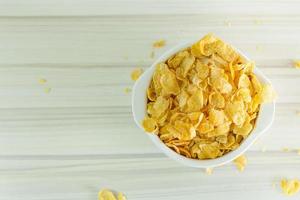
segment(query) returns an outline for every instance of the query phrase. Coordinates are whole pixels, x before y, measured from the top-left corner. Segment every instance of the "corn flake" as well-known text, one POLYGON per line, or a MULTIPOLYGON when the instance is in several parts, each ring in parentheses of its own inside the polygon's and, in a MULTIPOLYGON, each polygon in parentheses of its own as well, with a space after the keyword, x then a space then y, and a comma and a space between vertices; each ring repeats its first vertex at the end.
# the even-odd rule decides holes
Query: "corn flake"
POLYGON ((101 190, 98 194, 98 200, 117 200, 114 195, 111 191, 107 189, 105 189, 101 190))
POLYGON ((287 196, 291 196, 297 193, 298 191, 299 193, 300 187, 300 181, 296 179, 292 180, 282 179, 280 185, 282 190, 284 194, 289 195, 287 196))
POLYGON ((144 71, 140 68, 138 68, 134 69, 131 73, 131 79, 134 81, 136 81, 140 76, 143 72, 144 71))
POLYGON ((239 171, 243 171, 247 163, 247 158, 243 155, 240 156, 234 160, 234 163, 239 171))
POLYGON ((166 41, 162 39, 158 40, 153 43, 153 47, 156 48, 160 48, 165 46, 166 45, 166 41))

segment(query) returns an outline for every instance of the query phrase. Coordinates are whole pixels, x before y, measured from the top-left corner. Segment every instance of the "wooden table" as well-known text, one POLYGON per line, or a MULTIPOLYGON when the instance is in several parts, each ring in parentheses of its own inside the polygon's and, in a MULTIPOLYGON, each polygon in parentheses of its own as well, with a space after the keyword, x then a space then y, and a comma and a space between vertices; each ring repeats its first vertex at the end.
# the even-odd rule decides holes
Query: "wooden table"
MULTIPOLYGON (((295 113, 300 107, 300 70, 293 68, 291 61, 300 57, 300 1, 292 0, 285 1, 253 0, 248 2, 205 0, 165 0, 111 0, 107 1, 85 0, 29 0, 25 1, 13 0, 1 0, 0 5, 0 200, 89 200, 96 199, 98 190, 105 187, 124 192, 129 200, 196 199, 200 200, 227 199, 285 199, 278 185, 280 178, 300 178, 300 157, 295 150, 300 148, 300 116, 295 113), (246 153, 250 163, 242 174, 231 164, 214 169, 214 173, 209 176, 199 169, 185 167, 169 159, 158 150, 141 130, 136 127, 131 116, 131 95, 124 92, 126 87, 132 87, 133 83, 130 79, 130 73, 135 67, 140 66, 146 69, 154 61, 150 57, 153 42, 158 39, 166 39, 167 44, 164 48, 155 50, 155 57, 175 45, 184 41, 199 38, 208 32, 212 32, 239 48, 255 61, 260 69, 271 79, 278 94, 275 123, 265 136, 246 153), (282 152, 283 147, 288 147, 292 152, 282 152), (46 79, 46 84, 39 83, 39 79, 46 79), (273 182, 278 184, 273 188, 273 182)), ((299 194, 288 199, 300 199, 299 194)))

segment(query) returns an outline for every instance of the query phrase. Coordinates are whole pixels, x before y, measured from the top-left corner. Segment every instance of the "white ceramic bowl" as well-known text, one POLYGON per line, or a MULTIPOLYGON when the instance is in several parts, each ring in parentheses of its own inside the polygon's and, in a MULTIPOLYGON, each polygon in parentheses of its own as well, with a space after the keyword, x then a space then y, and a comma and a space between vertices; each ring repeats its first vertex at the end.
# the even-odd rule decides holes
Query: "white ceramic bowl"
MULTIPOLYGON (((262 104, 257 118, 256 125, 252 131, 249 135, 236 150, 234 150, 218 158, 205 160, 200 160, 188 158, 178 154, 169 148, 161 141, 157 135, 153 134, 148 134, 149 137, 156 146, 169 157, 187 166, 199 168, 203 168, 214 167, 222 165, 227 163, 233 160, 245 152, 271 125, 273 121, 275 112, 275 102, 273 101, 272 103, 262 104)), ((166 52, 152 64, 150 68, 148 68, 136 82, 133 88, 132 97, 132 111, 134 119, 137 125, 145 132, 141 124, 144 118, 147 114, 146 109, 147 101, 147 97, 146 92, 151 80, 157 64, 161 62, 165 62, 168 58, 176 53, 181 50, 190 46, 195 42, 189 42, 182 44, 175 47, 166 52)), ((261 82, 271 84, 268 78, 257 68, 255 68, 254 71, 258 78, 261 82)), ((238 51, 245 59, 249 60, 245 55, 238 51)))

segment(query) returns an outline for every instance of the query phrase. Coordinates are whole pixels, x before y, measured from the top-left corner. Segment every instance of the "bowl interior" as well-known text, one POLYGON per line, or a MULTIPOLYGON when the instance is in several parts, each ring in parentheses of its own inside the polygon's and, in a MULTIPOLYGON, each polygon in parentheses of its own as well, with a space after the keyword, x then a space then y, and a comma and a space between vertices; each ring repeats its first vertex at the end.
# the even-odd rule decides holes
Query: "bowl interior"
MULTIPOLYGON (((228 163, 243 153, 254 143, 256 139, 264 133, 271 125, 274 117, 275 109, 275 102, 273 101, 272 103, 262 104, 257 118, 255 127, 249 135, 241 144, 237 149, 230 152, 218 158, 206 160, 199 160, 187 158, 175 152, 169 148, 161 141, 157 135, 153 134, 148 134, 150 138, 154 143, 158 147, 168 156, 173 159, 178 161, 188 166, 202 168, 213 167, 228 163)), ((188 42, 181 45, 175 47, 165 53, 153 63, 151 67, 145 71, 142 75, 136 82, 133 89, 132 98, 132 110, 135 122, 144 132, 141 122, 147 114, 146 111, 147 99, 146 92, 152 78, 152 74, 154 73, 155 67, 158 63, 166 61, 169 57, 181 50, 190 46, 195 42, 188 42)), ((271 84, 271 83, 263 73, 256 67, 253 71, 261 82, 271 84)), ((243 54, 237 50, 246 60, 250 60, 243 54)))

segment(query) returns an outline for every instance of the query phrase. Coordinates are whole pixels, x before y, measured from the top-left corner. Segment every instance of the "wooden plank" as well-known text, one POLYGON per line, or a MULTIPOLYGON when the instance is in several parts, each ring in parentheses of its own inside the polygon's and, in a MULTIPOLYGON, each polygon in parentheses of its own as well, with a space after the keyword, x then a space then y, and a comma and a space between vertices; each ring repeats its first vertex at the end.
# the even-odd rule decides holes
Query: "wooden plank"
MULTIPOLYGON (((214 169, 213 174, 209 176, 200 169, 189 168, 181 165, 169 159, 157 155, 145 156, 139 156, 127 155, 116 157, 77 156, 73 157, 49 157, 45 156, 37 157, 20 158, 16 157, 7 159, 1 156, 0 165, 0 187, 1 199, 6 199, 15 200, 26 199, 30 200, 37 199, 43 200, 54 199, 76 200, 83 199, 87 200, 96 198, 97 193, 100 188, 111 188, 116 191, 123 191, 130 200, 139 199, 145 200, 156 199, 215 199, 221 197, 225 198, 238 199, 244 194, 243 199, 250 200, 255 195, 257 199, 265 199, 266 196, 276 200, 284 198, 278 186, 279 182, 281 178, 293 178, 299 176, 300 164, 300 156, 292 153, 279 153, 272 152, 268 153, 247 153, 249 163, 243 173, 238 172, 236 168, 231 164, 214 169), (272 186, 274 182, 278 185, 274 189, 272 186)), ((297 195, 288 199, 298 199, 297 195)))
MULTIPOLYGON (((136 127, 131 115, 130 107, 92 107, 88 108, 39 108, 17 109, 0 109, 0 155, 13 155, 95 155, 124 154, 129 153, 133 154, 156 153, 161 153, 152 143, 144 132, 136 127)), ((250 151, 280 151, 285 147, 295 150, 300 149, 299 140, 299 135, 295 130, 300 130, 300 117, 295 113, 300 104, 278 104, 275 121, 271 128, 257 144, 252 146, 250 151)))
POLYGON ((244 52, 260 66, 267 67, 290 67, 292 59, 299 58, 300 50, 300 41, 298 35, 300 20, 300 16, 288 17, 271 16, 259 25, 254 23, 255 18, 251 16, 244 16, 234 17, 231 28, 225 25, 226 18, 221 15, 189 15, 175 16, 166 16, 163 21, 160 16, 154 16, 126 17, 122 16, 104 17, 91 17, 81 18, 77 17, 63 18, 0 18, 0 65, 15 65, 34 64, 37 68, 41 64, 46 64, 51 67, 55 64, 67 66, 77 64, 83 66, 120 66, 128 64, 132 66, 149 64, 154 60, 150 58, 153 41, 163 38, 167 40, 167 46, 156 51, 156 57, 168 49, 187 40, 198 39, 209 32, 215 33, 244 52))
POLYGON ((256 0, 250 2, 240 1, 234 1, 206 0, 199 1, 195 0, 188 0, 184 1, 176 0, 167 0, 163 1, 153 0, 143 0, 143 2, 136 0, 114 0, 106 1, 102 0, 98 1, 94 0, 64 0, 63 3, 58 0, 45 1, 33 0, 22 1, 16 0, 5 0, 0 2, 0 10, 1 16, 89 16, 94 15, 98 16, 109 15, 133 15, 156 14, 161 14, 165 15, 172 14, 195 14, 204 13, 213 15, 216 14, 228 14, 235 13, 240 15, 245 14, 260 15, 258 14, 297 15, 298 13, 299 1, 293 0, 284 1, 256 0))

